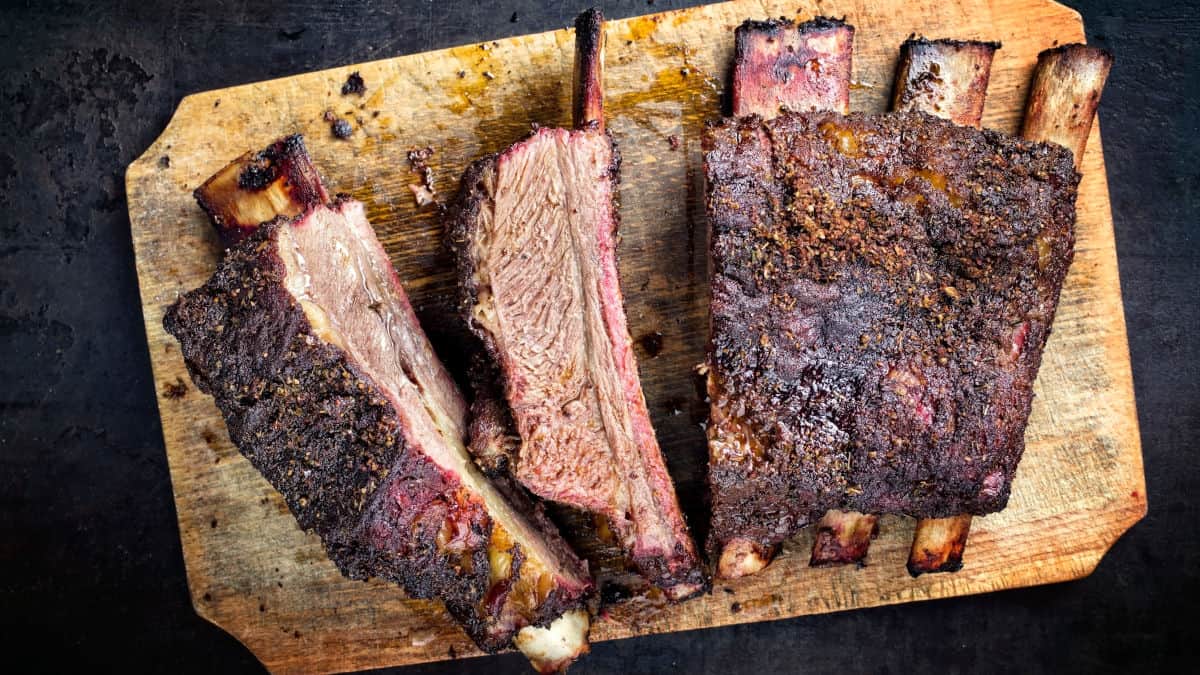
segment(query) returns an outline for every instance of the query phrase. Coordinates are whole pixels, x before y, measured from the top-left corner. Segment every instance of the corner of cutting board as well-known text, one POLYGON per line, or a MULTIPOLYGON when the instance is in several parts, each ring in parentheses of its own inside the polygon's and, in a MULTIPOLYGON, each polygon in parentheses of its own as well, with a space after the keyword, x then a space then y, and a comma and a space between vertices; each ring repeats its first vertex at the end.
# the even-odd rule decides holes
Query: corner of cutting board
POLYGON ((192 587, 190 577, 188 583, 189 595, 193 609, 198 616, 235 639, 253 655, 262 665, 272 672, 272 666, 265 662, 250 642, 237 632, 224 625, 203 601, 197 590, 192 587))
POLYGON ((998 11, 1012 11, 1012 6, 1025 4, 1024 10, 1028 15, 1041 14, 1047 12, 1056 12, 1061 14, 1069 21, 1079 26, 1082 40, 1084 22, 1081 13, 1073 8, 1055 0, 990 0, 988 4, 992 7, 994 13, 998 11), (997 4, 1009 5, 1004 8, 996 8, 997 4))
POLYGON ((1148 504, 1143 490, 1138 505, 1124 509, 1115 517, 1111 521, 1111 529, 1106 534, 1106 539, 1095 548, 1088 551, 1088 557, 1084 562, 1084 568, 1080 573, 1070 578, 1070 580, 1080 580, 1088 577, 1095 571, 1099 564, 1120 538, 1124 536, 1129 530, 1147 514, 1148 504))
POLYGON ((204 92, 185 96, 176 108, 164 129, 143 153, 127 166, 125 174, 125 187, 127 199, 132 203, 139 194, 139 183, 148 173, 154 169, 159 157, 163 155, 162 146, 167 139, 174 137, 178 133, 176 127, 184 125, 192 110, 198 108, 200 100, 211 100, 214 92, 204 92))
POLYGON ((1069 16, 1082 27, 1084 24, 1082 16, 1080 12, 1074 8, 1053 0, 1049 3, 1058 10, 1069 16))

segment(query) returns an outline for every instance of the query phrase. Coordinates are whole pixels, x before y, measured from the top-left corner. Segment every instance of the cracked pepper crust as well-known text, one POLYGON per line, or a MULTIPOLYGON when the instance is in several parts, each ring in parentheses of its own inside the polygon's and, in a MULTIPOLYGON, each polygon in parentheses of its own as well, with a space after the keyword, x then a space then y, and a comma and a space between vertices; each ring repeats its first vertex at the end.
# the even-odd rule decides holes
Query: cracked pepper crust
POLYGON ((713 523, 709 546, 714 551, 735 536, 773 545, 831 508, 927 517, 989 513, 1004 508, 1022 450, 1035 377, 1074 247, 1074 202, 1079 178, 1067 149, 954 125, 919 112, 882 115, 807 113, 725 120, 709 129, 705 141, 713 272, 709 392, 713 403, 709 436, 713 523))

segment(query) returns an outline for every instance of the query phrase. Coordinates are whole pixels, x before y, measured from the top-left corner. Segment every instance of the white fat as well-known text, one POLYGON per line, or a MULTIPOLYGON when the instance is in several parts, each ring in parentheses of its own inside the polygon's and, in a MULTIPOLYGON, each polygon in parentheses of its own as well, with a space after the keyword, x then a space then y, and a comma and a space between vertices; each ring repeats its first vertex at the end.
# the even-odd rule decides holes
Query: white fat
POLYGON ((562 671, 580 656, 588 651, 588 642, 587 637, 590 625, 589 617, 586 611, 577 609, 565 613, 546 627, 525 627, 515 637, 514 644, 529 660, 540 673, 549 673, 562 671))
POLYGON ((731 579, 738 578, 754 574, 762 570, 770 562, 769 558, 764 557, 761 552, 761 547, 754 543, 743 539, 735 539, 727 543, 722 551, 718 565, 718 575, 722 578, 731 579))

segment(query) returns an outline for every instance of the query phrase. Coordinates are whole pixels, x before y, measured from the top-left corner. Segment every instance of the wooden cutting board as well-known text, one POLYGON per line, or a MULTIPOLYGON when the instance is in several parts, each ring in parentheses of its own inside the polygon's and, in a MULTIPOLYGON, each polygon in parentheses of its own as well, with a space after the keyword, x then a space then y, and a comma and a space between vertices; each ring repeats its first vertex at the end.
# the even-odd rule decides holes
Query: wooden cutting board
MULTIPOLYGON (((316 537, 300 531, 278 495, 232 447, 213 401, 192 387, 175 341, 161 330, 162 312, 180 293, 200 285, 215 268, 219 247, 190 192, 232 158, 287 133, 301 132, 329 186, 362 200, 428 331, 452 369, 463 370, 455 346, 464 334, 452 308, 453 282, 435 207, 418 207, 408 186, 419 181, 404 158, 408 150, 432 146, 436 187, 443 198, 451 194, 466 163, 522 138, 532 123, 569 124, 573 33, 562 30, 350 66, 189 96, 183 100, 165 132, 127 171, 127 193, 145 320, 191 595, 198 613, 240 639, 271 671, 339 671, 478 655, 436 602, 411 600, 389 583, 346 581, 325 557, 316 537), (322 116, 328 110, 351 121, 355 134, 347 141, 335 140, 322 116), (364 96, 341 96, 340 87, 352 71, 360 72, 368 88, 364 96)), ((1015 133, 1037 52, 1052 45, 1085 39, 1078 13, 1045 0, 840 0, 828 2, 737 1, 608 23, 607 121, 623 153, 621 270, 631 333, 639 344, 641 374, 654 422, 691 523, 703 532, 704 420, 707 413, 692 370, 702 359, 707 326, 706 247, 700 143, 703 123, 719 115, 732 48, 732 30, 742 19, 780 16, 845 15, 855 27, 853 109, 878 112, 886 108, 898 46, 909 34, 1003 41, 993 69, 984 126, 1015 133)), ((962 572, 909 578, 904 567, 914 521, 887 517, 864 568, 811 569, 807 566, 811 532, 796 537, 761 575, 717 586, 712 594, 671 608, 638 601, 615 607, 594 625, 593 639, 601 640, 968 594, 1073 579, 1087 575, 1114 541, 1146 512, 1144 478, 1099 126, 1089 141, 1079 198, 1077 251, 1039 377, 1025 453, 1007 511, 975 520, 962 572)))

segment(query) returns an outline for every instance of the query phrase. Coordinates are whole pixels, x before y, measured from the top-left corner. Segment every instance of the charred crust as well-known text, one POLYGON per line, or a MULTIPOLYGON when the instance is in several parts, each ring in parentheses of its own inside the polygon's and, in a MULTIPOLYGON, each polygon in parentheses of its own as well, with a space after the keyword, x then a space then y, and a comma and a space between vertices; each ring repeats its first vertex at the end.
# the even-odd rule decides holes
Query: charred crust
POLYGON ((768 122, 754 117, 728 120, 709 128, 704 142, 713 266, 711 370, 715 414, 738 418, 756 441, 728 456, 710 440, 709 480, 713 507, 710 553, 735 536, 771 546, 830 509, 927 517, 990 513, 1004 507, 1022 451, 1034 380, 1074 246, 1074 200, 1079 177, 1065 148, 957 126, 919 112, 884 115, 791 112, 768 122), (1009 362, 1002 348, 1019 327, 1021 345, 1009 362), (909 175, 912 166, 933 170, 925 179, 909 175), (896 284, 897 275, 912 277, 911 284, 896 284))
POLYGON ((795 28, 802 33, 820 31, 846 27, 853 28, 845 21, 845 17, 838 18, 823 16, 817 16, 812 19, 797 24, 794 20, 783 17, 761 20, 746 20, 735 29, 735 39, 743 34, 757 33, 776 34, 784 30, 795 28))
POLYGON ((901 49, 909 49, 918 47, 941 46, 957 49, 982 49, 994 52, 1002 47, 1002 42, 996 41, 962 40, 946 38, 929 39, 922 36, 917 36, 913 34, 901 44, 901 49))
POLYGON ((341 89, 341 94, 344 96, 352 94, 362 96, 366 90, 366 85, 359 71, 352 71, 348 76, 341 89))
POLYGON ((798 24, 794 21, 785 17, 763 20, 746 20, 735 29, 735 52, 734 61, 738 62, 745 58, 752 47, 751 38, 760 35, 764 35, 771 39, 777 39, 783 32, 794 29, 802 35, 809 33, 845 28, 853 31, 854 27, 841 18, 818 16, 810 20, 798 24))
POLYGON ((277 167, 273 164, 261 164, 256 162, 249 165, 241 171, 238 177, 238 185, 242 190, 257 191, 264 189, 277 178, 277 167))
POLYGON ((665 590, 684 588, 693 588, 689 593, 671 598, 677 602, 698 596, 711 590, 711 581, 705 574, 702 566, 698 564, 695 553, 685 548, 681 543, 677 543, 675 550, 668 555, 634 556, 630 559, 636 569, 656 586, 665 590))
POLYGON ((1069 43, 1046 49, 1038 53, 1038 62, 1059 55, 1065 55, 1072 58, 1090 61, 1098 57, 1111 64, 1115 58, 1113 52, 1107 49, 1081 43, 1069 43))
POLYGON ((576 32, 575 39, 578 52, 592 54, 596 53, 600 50, 603 33, 604 18, 601 9, 597 7, 592 7, 579 14, 574 21, 574 25, 576 32))
POLYGON ((945 560, 939 563, 936 557, 931 555, 930 557, 916 560, 910 559, 906 564, 906 569, 912 578, 916 578, 926 573, 951 573, 956 572, 962 569, 963 565, 961 558, 945 560))
POLYGON ((473 318, 472 311, 478 300, 478 287, 475 262, 470 250, 474 246, 475 223, 487 201, 492 198, 488 182, 494 180, 499 154, 493 154, 472 162, 465 171, 455 198, 447 206, 444 216, 446 220, 446 246, 454 258, 458 283, 460 312, 475 335, 483 341, 489 355, 494 358, 495 352, 494 345, 488 345, 490 339, 473 318))
POLYGON ((599 8, 592 8, 580 14, 575 21, 575 57, 573 67, 572 102, 573 122, 576 128, 583 129, 591 125, 601 129, 604 125, 603 114, 604 90, 603 92, 604 23, 603 15, 599 8))
POLYGON ((493 360, 480 349, 472 355, 470 377, 474 398, 472 403, 468 445, 476 462, 489 478, 511 475, 510 470, 515 464, 520 445, 520 440, 510 408, 505 400, 501 376, 493 360))
POLYGON ((332 135, 336 138, 344 140, 350 138, 353 134, 353 128, 349 122, 341 117, 331 122, 330 127, 332 135))

